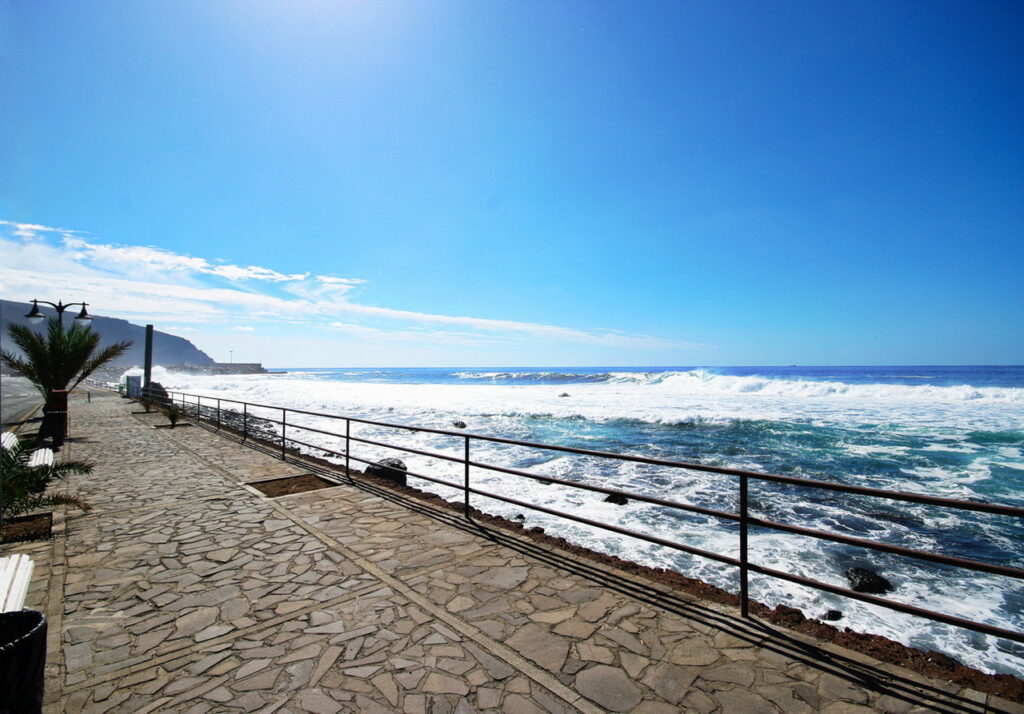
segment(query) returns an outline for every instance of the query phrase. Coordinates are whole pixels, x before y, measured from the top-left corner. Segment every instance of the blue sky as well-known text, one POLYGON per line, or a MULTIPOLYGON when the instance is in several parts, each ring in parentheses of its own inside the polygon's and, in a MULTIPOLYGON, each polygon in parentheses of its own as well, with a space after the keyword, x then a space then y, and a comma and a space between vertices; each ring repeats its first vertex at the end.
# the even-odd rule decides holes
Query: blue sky
POLYGON ((1023 363, 1024 253, 1024 7, 1018 3, 549 2, 469 3, 15 2, 0 3, 3 101, 0 152, 0 294, 9 299, 88 300, 96 312, 174 328, 220 359, 257 360, 276 366, 883 364, 1023 363))

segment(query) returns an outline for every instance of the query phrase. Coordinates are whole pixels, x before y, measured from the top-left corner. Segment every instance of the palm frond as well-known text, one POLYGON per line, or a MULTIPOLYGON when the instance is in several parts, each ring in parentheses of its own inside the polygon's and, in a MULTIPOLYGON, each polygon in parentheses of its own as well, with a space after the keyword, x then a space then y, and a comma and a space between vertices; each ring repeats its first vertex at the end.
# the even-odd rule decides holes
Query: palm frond
POLYGON ((8 330, 11 341, 23 352, 21 357, 11 352, 4 351, 0 356, 5 365, 25 377, 47 398, 53 390, 72 389, 101 366, 123 354, 133 343, 129 341, 118 342, 96 352, 101 336, 89 328, 75 322, 66 330, 55 316, 49 319, 45 337, 22 325, 10 324, 8 330))
POLYGON ((78 376, 70 388, 73 388, 90 375, 99 367, 115 359, 125 353, 134 344, 130 341, 122 341, 106 347, 96 356, 86 360, 81 368, 78 376))
POLYGON ((87 513, 92 510, 92 506, 82 498, 75 494, 64 493, 64 494, 58 493, 44 496, 42 500, 46 501, 46 505, 53 506, 57 505, 70 506, 77 508, 83 512, 87 513))
POLYGON ((56 473, 58 478, 70 474, 75 474, 86 475, 91 474, 94 468, 94 463, 84 460, 65 460, 54 464, 51 468, 56 473))

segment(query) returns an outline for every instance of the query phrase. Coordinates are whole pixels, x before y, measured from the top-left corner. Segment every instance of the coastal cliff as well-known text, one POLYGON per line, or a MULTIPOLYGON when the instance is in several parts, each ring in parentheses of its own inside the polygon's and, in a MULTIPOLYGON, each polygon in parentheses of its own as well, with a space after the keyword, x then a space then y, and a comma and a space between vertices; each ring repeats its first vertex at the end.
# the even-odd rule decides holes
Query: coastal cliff
MULTIPOLYGON (((124 340, 134 341, 132 347, 113 362, 113 366, 126 367, 143 365, 145 342, 145 327, 122 319, 94 315, 90 326, 101 335, 100 347, 124 340)), ((213 359, 185 338, 154 330, 153 342, 154 364, 168 366, 184 363, 199 366, 211 366, 215 364, 213 359)), ((36 331, 46 330, 46 322, 34 326, 24 316, 32 306, 26 301, 0 300, 2 315, 0 322, 0 345, 5 349, 18 351, 8 339, 7 331, 9 323, 25 325, 36 331)), ((40 310, 49 318, 56 313, 51 307, 40 305, 40 310)), ((78 308, 73 308, 65 313, 66 324, 70 324, 78 308)))

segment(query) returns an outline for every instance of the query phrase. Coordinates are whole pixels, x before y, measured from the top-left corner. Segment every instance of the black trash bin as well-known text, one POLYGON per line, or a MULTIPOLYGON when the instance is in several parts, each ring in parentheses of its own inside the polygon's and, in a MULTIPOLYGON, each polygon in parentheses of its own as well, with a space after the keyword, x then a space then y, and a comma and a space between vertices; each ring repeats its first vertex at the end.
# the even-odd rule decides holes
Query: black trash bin
POLYGON ((44 687, 44 669, 46 653, 47 620, 43 613, 30 609, 13 612, 0 613, 0 714, 36 714, 42 711, 44 687))

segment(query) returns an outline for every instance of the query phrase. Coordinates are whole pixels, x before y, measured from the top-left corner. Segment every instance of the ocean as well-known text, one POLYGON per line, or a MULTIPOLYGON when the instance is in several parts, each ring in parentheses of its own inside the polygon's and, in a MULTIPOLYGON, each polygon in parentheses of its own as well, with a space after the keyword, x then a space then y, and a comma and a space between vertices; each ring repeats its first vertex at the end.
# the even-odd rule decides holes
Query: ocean
MULTIPOLYGON (((1024 507, 1024 367, 795 367, 298 369, 275 375, 201 376, 157 371, 154 377, 168 389, 448 430, 455 420, 466 422, 467 432, 597 450, 732 467, 881 488, 1024 507)), ((767 519, 946 554, 1024 568, 1024 522, 1020 519, 751 482, 751 514, 767 519)), ((964 571, 793 535, 751 529, 750 562, 846 587, 845 569, 868 566, 893 582, 893 599, 1019 631, 1024 630, 1024 582, 996 575, 964 571)), ((834 608, 844 615, 835 625, 885 636, 926 651, 937 650, 984 671, 1024 676, 1024 646, 756 575, 751 578, 751 596, 771 606, 786 603, 815 618, 834 608)), ((473 442, 472 459, 573 481, 598 484, 724 510, 737 510, 736 478, 481 442, 473 442)), ((710 518, 632 501, 623 507, 604 502, 598 494, 474 468, 470 479, 480 488, 736 557, 738 527, 710 518)), ((670 549, 476 496, 472 505, 510 519, 522 514, 526 523, 579 544, 651 566, 668 568, 736 592, 736 569, 670 549)), ((462 457, 462 439, 353 424, 353 434, 462 457)), ((368 460, 399 455, 411 470, 461 482, 461 465, 359 444, 352 453, 368 460)), ((462 493, 412 477, 409 484, 457 501, 462 493)), ((306 432, 302 439, 338 449, 338 441, 306 432)))

